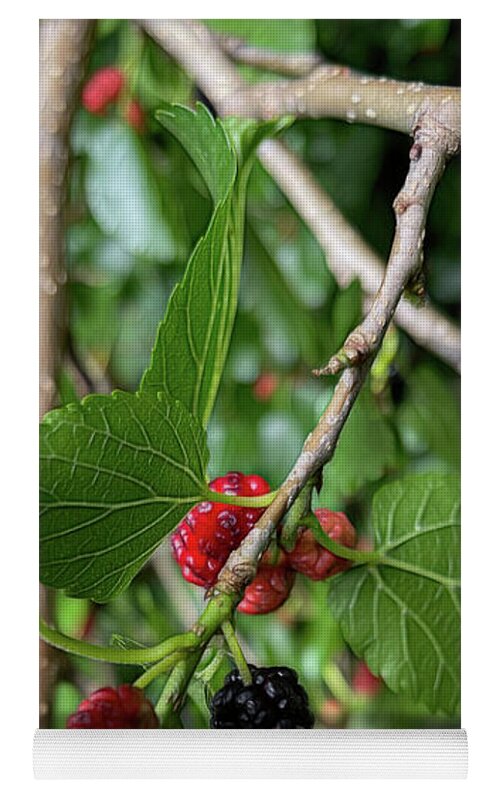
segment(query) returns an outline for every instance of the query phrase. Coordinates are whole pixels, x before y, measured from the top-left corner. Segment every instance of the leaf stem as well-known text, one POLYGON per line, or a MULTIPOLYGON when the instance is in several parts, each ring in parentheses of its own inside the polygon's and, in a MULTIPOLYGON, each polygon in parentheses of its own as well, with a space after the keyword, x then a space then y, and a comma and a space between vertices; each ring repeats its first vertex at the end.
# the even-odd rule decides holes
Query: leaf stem
POLYGON ((125 649, 114 647, 106 647, 94 645, 63 634, 46 624, 44 620, 40 618, 40 636, 44 641, 53 646, 73 654, 100 661, 118 664, 140 665, 153 663, 177 651, 190 649, 197 646, 199 642, 198 636, 192 632, 168 638, 158 645, 149 648, 125 649))
POLYGON ((252 675, 238 641, 233 625, 230 620, 228 620, 223 622, 221 627, 227 644, 239 671, 244 685, 248 686, 252 684, 252 675))
POLYGON ((173 714, 181 709, 187 688, 204 651, 204 648, 200 648, 188 657, 179 661, 172 671, 156 705, 155 709, 160 720, 162 727, 172 727, 172 722, 173 714))
POLYGON ((377 563, 381 556, 376 552, 365 552, 343 546, 328 536, 323 530, 319 521, 313 513, 303 519, 301 523, 311 529, 317 542, 333 554, 343 559, 347 559, 359 564, 370 564, 377 563))
POLYGON ((253 497, 249 496, 240 496, 230 495, 213 491, 207 487, 205 491, 205 497, 207 501, 238 506, 251 508, 268 507, 273 501, 276 496, 277 492, 273 491, 268 493, 253 497))
POLYGON ((311 514, 304 519, 302 523, 311 529, 318 543, 334 554, 344 559, 351 560, 358 565, 374 565, 391 567, 409 573, 432 580, 446 587, 451 588, 460 586, 460 580, 442 575, 438 573, 418 566, 406 561, 385 556, 380 552, 363 552, 345 547, 330 538, 323 530, 315 514, 311 514))
POLYGON ((177 704, 176 702, 186 671, 187 661, 184 659, 179 661, 172 671, 158 700, 155 707, 161 725, 164 726, 166 720, 170 717, 172 712, 177 704))

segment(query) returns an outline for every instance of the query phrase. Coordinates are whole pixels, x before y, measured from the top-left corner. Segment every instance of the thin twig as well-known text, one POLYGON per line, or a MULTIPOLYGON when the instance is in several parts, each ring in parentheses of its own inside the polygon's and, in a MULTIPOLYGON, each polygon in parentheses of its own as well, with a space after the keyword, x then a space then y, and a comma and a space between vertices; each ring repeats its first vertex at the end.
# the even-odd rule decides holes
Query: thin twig
POLYGON ((216 33, 215 37, 220 46, 231 59, 240 63, 291 77, 301 77, 308 74, 322 63, 322 57, 315 53, 291 53, 279 52, 249 45, 244 39, 216 33))
POLYGON ((332 400, 315 428, 308 437, 294 467, 280 488, 275 499, 239 547, 230 556, 219 577, 216 590, 229 593, 238 592, 255 577, 259 561, 267 547, 276 527, 284 515, 289 510, 298 494, 312 475, 331 459, 341 431, 348 417, 367 374, 368 368, 366 363, 360 367, 347 370, 341 378, 335 390, 332 400))
POLYGON ((331 401, 316 427, 308 437, 294 467, 277 493, 277 497, 239 547, 230 556, 219 577, 217 588, 224 592, 237 592, 255 576, 259 560, 267 547, 277 525, 308 480, 332 458, 341 432, 362 386, 374 357, 378 351, 406 284, 421 264, 422 248, 429 205, 444 168, 446 160, 455 151, 454 138, 446 133, 431 115, 425 113, 416 121, 415 142, 410 152, 410 165, 405 183, 394 203, 396 222, 394 239, 384 279, 369 313, 358 329, 349 336, 343 349, 356 352, 353 356, 346 356, 342 363, 343 373, 336 387, 331 401))
MULTIPOLYGON (((305 165, 281 143, 276 141, 265 141, 259 149, 259 158, 297 212, 309 227, 323 249, 328 266, 341 286, 345 286, 358 277, 367 295, 375 295, 382 281, 384 270, 384 264, 345 219, 327 194, 319 185, 305 165)), ((242 89, 246 84, 207 28, 194 20, 142 20, 143 27, 167 53, 174 57, 195 80, 204 93, 219 110, 226 97, 242 89)), ((460 368, 460 333, 456 326, 429 305, 418 308, 403 299, 398 308, 395 320, 417 343, 434 353, 456 369, 460 368)))
POLYGON ((328 365, 316 374, 335 374, 350 366, 358 364, 373 354, 374 350, 379 348, 406 285, 423 263, 423 244, 425 236, 425 224, 430 202, 445 165, 445 159, 455 150, 451 137, 442 134, 434 118, 428 115, 421 118, 415 134, 415 142, 410 152, 410 169, 403 188, 398 195, 393 205, 396 216, 396 228, 394 240, 384 279, 368 313, 362 322, 348 336, 341 349, 331 359, 328 365))

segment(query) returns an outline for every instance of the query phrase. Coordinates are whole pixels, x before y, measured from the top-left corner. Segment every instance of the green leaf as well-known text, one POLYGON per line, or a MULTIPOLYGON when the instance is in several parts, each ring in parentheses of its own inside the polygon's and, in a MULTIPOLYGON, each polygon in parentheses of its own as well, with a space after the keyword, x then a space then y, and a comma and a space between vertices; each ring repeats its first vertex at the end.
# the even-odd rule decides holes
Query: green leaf
POLYGON ((249 224, 248 245, 248 259, 245 264, 244 283, 245 303, 249 305, 258 319, 269 348, 273 348, 292 359, 299 357, 310 366, 318 366, 325 351, 324 344, 327 334, 320 317, 313 315, 309 308, 299 301, 284 279, 277 265, 258 235, 254 223, 249 224))
POLYGON ((428 365, 423 364, 416 368, 407 379, 408 395, 398 413, 398 421, 403 433, 409 428, 425 441, 430 451, 435 454, 454 468, 458 468, 460 464, 460 412, 458 395, 444 378, 428 365))
POLYGON ((128 253, 154 261, 172 260, 185 254, 186 242, 178 223, 167 223, 168 209, 165 205, 163 196, 140 138, 125 122, 118 119, 89 119, 85 117, 75 129, 73 136, 73 146, 75 150, 86 154, 85 182, 85 193, 88 206, 94 219, 104 234, 115 239, 128 253))
POLYGON ((184 146, 203 176, 215 205, 209 227, 194 249, 181 282, 172 293, 164 320, 160 326, 149 369, 145 372, 140 389, 141 394, 164 392, 181 401, 206 428, 212 411, 228 350, 236 312, 243 246, 245 191, 255 148, 265 135, 275 133, 287 124, 286 120, 261 124, 245 121, 231 124, 231 139, 219 120, 215 122, 204 106, 198 104, 196 112, 176 105, 157 113, 158 119, 184 146))
POLYGON ((110 396, 92 396, 77 404, 48 413, 41 425, 41 492, 40 559, 41 581, 48 586, 63 589, 70 595, 105 602, 123 590, 144 564, 169 531, 175 527, 189 509, 201 499, 205 485, 204 474, 208 457, 204 431, 181 404, 150 397, 117 392, 110 396))
POLYGON ((328 506, 332 499, 346 498, 352 496, 367 484, 377 481, 387 473, 398 468, 401 461, 401 455, 394 432, 390 424, 381 413, 371 393, 365 388, 354 406, 342 433, 333 460, 324 469, 323 487, 320 496, 321 506, 328 506))
POLYGON ((202 103, 197 103, 196 111, 180 105, 170 105, 156 112, 157 120, 180 142, 187 152, 205 181, 215 205, 226 197, 235 180, 236 174, 236 157, 225 129, 221 122, 214 119, 206 107, 202 103))
POLYGON ((431 474, 411 476, 383 487, 374 497, 372 517, 377 551, 383 559, 376 563, 355 567, 332 580, 331 604, 344 636, 356 655, 365 659, 373 673, 382 677, 393 691, 425 704, 433 712, 457 713, 459 707, 460 685, 460 622, 459 589, 460 560, 459 481, 458 476, 431 474))

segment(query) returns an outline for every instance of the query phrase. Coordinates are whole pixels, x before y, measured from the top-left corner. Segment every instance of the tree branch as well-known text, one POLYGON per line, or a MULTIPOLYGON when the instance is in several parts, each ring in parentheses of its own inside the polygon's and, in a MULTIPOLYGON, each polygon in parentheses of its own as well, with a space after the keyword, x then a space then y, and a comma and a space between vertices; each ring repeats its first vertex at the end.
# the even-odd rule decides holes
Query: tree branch
MULTIPOLYGON (((328 266, 341 286, 346 286, 355 278, 359 278, 365 293, 375 295, 383 279, 384 265, 362 238, 348 223, 303 163, 280 142, 266 140, 259 148, 259 159, 315 236, 324 252, 328 266)), ((236 68, 222 51, 211 32, 198 22, 190 20, 143 20, 142 25, 149 34, 194 77, 200 88, 219 110, 228 95, 234 94, 246 85, 236 68)), ((397 310, 396 321, 415 341, 441 358, 456 369, 460 369, 460 332, 456 326, 430 306, 416 307, 403 299, 397 310)))
MULTIPOLYGON (((88 20, 42 20, 40 27, 40 208, 40 219, 39 356, 39 413, 40 419, 53 407, 57 392, 56 380, 61 358, 65 319, 64 285, 66 278, 63 250, 63 209, 65 197, 65 181, 69 159, 68 140, 69 125, 83 72, 83 66, 90 42, 91 24, 88 20)), ((40 727, 49 727, 51 692, 57 678, 60 653, 40 640, 39 692, 40 727)), ((51 608, 51 595, 41 586, 40 591, 40 610, 43 617, 50 620, 51 608)))
POLYGON ((358 364, 371 356, 380 345, 407 283, 423 264, 423 244, 425 236, 425 224, 430 202, 445 165, 445 160, 455 152, 453 138, 443 133, 433 116, 425 114, 417 122, 414 144, 410 152, 410 169, 403 188, 395 199, 393 206, 396 216, 396 228, 394 240, 384 279, 369 311, 362 323, 349 334, 340 351, 333 356, 329 364, 317 374, 335 374, 350 366, 358 364))
POLYGON ((404 82, 386 78, 363 75, 345 67, 334 65, 322 65, 304 78, 288 81, 264 82, 242 88, 233 94, 225 97, 222 106, 222 113, 267 118, 289 114, 301 117, 317 118, 324 117, 337 118, 351 122, 357 121, 412 135, 416 121, 423 112, 430 112, 454 139, 455 151, 460 147, 460 88, 432 86, 419 82, 404 82))

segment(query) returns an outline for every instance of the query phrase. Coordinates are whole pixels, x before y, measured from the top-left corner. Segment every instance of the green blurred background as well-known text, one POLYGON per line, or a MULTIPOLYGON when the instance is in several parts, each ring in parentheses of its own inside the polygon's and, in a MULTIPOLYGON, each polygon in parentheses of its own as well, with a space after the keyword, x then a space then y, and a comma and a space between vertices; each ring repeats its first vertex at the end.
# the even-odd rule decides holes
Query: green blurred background
MULTIPOLYGON (((125 69, 129 91, 146 113, 145 129, 137 134, 120 118, 119 107, 100 118, 78 109, 72 129, 72 160, 67 232, 69 296, 68 362, 60 380, 61 402, 70 402, 87 390, 135 389, 145 368, 170 293, 210 215, 210 202, 203 183, 181 146, 154 120, 154 111, 167 101, 189 104, 202 98, 190 78, 131 22, 103 19, 98 25, 87 74, 107 64, 125 69)), ((239 308, 224 377, 209 430, 212 477, 233 469, 265 476, 274 489, 281 483, 331 395, 333 379, 313 379, 309 370, 326 362, 361 316, 362 295, 357 281, 341 291, 326 264, 321 248, 270 177, 257 164, 249 188, 245 252, 239 308)), ((395 328, 390 331, 370 377, 344 431, 334 461, 324 469, 324 487, 315 504, 345 511, 369 545, 371 497, 383 482, 412 471, 456 471, 460 460, 458 375, 395 328)), ((453 726, 453 722, 389 692, 383 683, 367 695, 352 688, 359 670, 328 610, 328 582, 312 583, 298 576, 291 598, 278 612, 267 616, 238 616, 238 624, 250 662, 295 666, 308 691, 320 725, 336 727, 404 727, 453 726)), ((250 43, 284 51, 318 51, 327 60, 395 78, 458 85, 460 78, 460 23, 452 20, 213 20, 207 23, 221 32, 243 37, 250 43)), ((332 120, 297 121, 284 135, 345 215, 383 259, 387 257, 393 232, 392 201, 405 177, 409 143, 402 134, 332 120)), ((189 625, 201 607, 203 592, 183 581, 171 560, 168 541, 127 592, 102 608, 57 594, 57 625, 62 631, 97 642, 152 643, 189 625)), ((460 322, 460 162, 456 158, 448 167, 431 208, 426 240, 427 287, 430 301, 455 322, 460 322)), ((53 726, 62 728, 83 695, 100 685, 133 680, 138 670, 126 670, 70 658, 55 694, 53 726)), ((184 717, 186 726, 206 726, 202 672, 192 686, 184 717)), ((210 672, 219 683, 229 661, 223 652, 213 649, 210 672)), ((272 76, 243 66, 247 80, 268 79, 272 76)))

